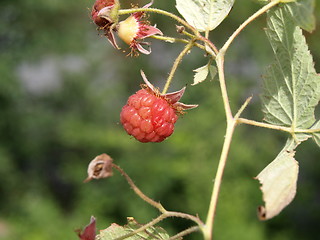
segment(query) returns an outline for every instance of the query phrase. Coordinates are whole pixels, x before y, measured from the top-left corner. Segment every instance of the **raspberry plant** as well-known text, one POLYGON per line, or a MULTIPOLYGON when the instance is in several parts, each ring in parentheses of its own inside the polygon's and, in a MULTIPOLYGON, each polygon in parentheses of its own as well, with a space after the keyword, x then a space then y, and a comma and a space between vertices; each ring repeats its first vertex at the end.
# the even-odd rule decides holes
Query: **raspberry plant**
MULTIPOLYGON (((160 216, 145 224, 139 224, 132 218, 128 218, 128 224, 124 226, 113 224, 97 234, 95 228, 95 217, 91 218, 90 224, 79 233, 80 239, 92 240, 97 239, 179 239, 196 231, 202 232, 204 240, 212 239, 216 211, 222 179, 235 129, 242 124, 285 132, 288 136, 283 148, 273 161, 258 174, 256 178, 260 183, 265 205, 258 208, 258 217, 262 220, 268 220, 279 214, 295 198, 299 167, 294 157, 297 146, 311 137, 320 147, 320 120, 315 118, 315 109, 320 99, 320 76, 316 72, 312 58, 302 30, 312 32, 315 28, 315 19, 313 13, 315 0, 259 0, 264 5, 240 25, 231 35, 222 47, 217 47, 209 35, 220 23, 226 19, 234 4, 234 0, 176 0, 176 7, 181 16, 156 8, 151 8, 151 3, 139 8, 122 9, 119 0, 97 0, 92 9, 92 20, 115 48, 120 49, 116 38, 120 38, 130 47, 130 55, 151 54, 150 42, 145 42, 146 38, 186 45, 174 62, 161 92, 148 81, 142 71, 142 76, 146 84, 138 92, 131 96, 121 112, 121 122, 127 132, 141 142, 161 142, 173 133, 174 125, 179 115, 186 109, 190 109, 198 105, 188 105, 178 102, 185 89, 172 93, 167 93, 182 60, 194 48, 200 48, 208 60, 207 64, 195 70, 193 86, 209 79, 218 78, 225 112, 226 131, 218 167, 215 175, 211 199, 206 219, 181 212, 168 211, 158 202, 145 195, 134 183, 124 170, 114 164, 112 158, 106 154, 99 155, 89 164, 87 181, 112 176, 112 169, 119 171, 137 195, 160 212, 160 216), (262 15, 267 15, 266 34, 274 54, 274 61, 267 67, 263 77, 263 88, 261 96, 264 121, 242 118, 241 115, 250 103, 251 96, 236 110, 230 108, 225 72, 225 58, 230 46, 244 29, 262 15), (156 225, 169 217, 184 218, 194 222, 194 226, 170 237, 166 231, 156 225), (146 20, 147 15, 158 14, 172 19, 172 24, 177 24, 177 36, 164 36, 163 32, 146 20)), ((192 109, 185 118, 192 118, 192 109)), ((192 87, 188 87, 188 91, 192 91, 192 87)))

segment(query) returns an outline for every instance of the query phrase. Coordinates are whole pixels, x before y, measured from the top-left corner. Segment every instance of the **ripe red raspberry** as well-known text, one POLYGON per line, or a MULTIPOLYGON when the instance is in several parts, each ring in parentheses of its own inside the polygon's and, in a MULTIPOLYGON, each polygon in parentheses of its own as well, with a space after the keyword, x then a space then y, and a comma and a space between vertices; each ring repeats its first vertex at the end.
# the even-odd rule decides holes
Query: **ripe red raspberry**
POLYGON ((178 118, 178 114, 182 112, 182 110, 196 107, 198 105, 188 105, 178 102, 178 101, 182 96, 186 88, 184 88, 176 92, 162 95, 156 90, 146 78, 143 72, 141 72, 143 78, 146 84, 143 89, 139 90, 129 98, 126 105, 122 109, 120 116, 120 120, 124 128, 129 135, 131 135, 141 142, 161 142, 172 134, 174 130, 174 125, 178 118))
POLYGON ((129 97, 127 104, 123 107, 120 116, 121 123, 128 134, 133 136, 141 142, 160 142, 171 135, 174 129, 174 125, 178 118, 176 111, 172 105, 168 101, 168 100, 160 96, 157 96, 148 89, 141 89, 133 95, 129 97))

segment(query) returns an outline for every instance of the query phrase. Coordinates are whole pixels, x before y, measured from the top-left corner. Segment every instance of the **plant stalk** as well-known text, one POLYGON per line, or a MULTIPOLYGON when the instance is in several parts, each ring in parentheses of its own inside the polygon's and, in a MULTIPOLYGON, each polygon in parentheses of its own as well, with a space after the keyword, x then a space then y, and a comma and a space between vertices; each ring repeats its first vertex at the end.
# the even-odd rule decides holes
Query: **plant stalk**
POLYGON ((192 39, 185 47, 175 60, 172 67, 168 77, 166 83, 162 92, 162 94, 165 94, 168 90, 172 81, 174 75, 179 65, 183 58, 189 51, 194 45, 194 41, 192 39))

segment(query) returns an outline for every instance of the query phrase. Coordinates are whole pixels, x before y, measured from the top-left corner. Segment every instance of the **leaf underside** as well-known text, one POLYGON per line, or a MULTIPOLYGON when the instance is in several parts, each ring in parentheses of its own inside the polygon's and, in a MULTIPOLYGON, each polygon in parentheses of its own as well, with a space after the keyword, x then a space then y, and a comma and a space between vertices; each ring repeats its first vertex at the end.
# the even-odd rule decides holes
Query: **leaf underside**
POLYGON ((263 104, 264 120, 271 124, 283 126, 292 127, 293 130, 297 128, 308 128, 315 123, 314 110, 320 99, 320 77, 316 74, 312 57, 310 53, 301 29, 294 22, 285 8, 277 8, 276 10, 272 10, 268 13, 267 28, 266 33, 268 37, 275 55, 275 62, 268 68, 264 77, 262 100, 263 104))
POLYGON ((184 17, 187 22, 201 32, 210 31, 214 29, 226 18, 230 11, 233 5, 235 0, 176 0, 176 7, 180 14, 184 17))
MULTIPOLYGON (((286 6, 279 7, 268 12, 266 33, 270 42, 273 51, 275 55, 275 61, 267 70, 264 77, 262 99, 264 118, 266 122, 276 125, 290 127, 293 132, 298 129, 306 129, 310 128, 317 129, 320 127, 320 122, 315 123, 314 111, 320 100, 320 77, 315 70, 313 60, 301 30, 299 20, 294 19, 293 9, 295 8, 286 6)), ((312 134, 308 133, 295 133, 287 141, 286 145, 276 158, 256 177, 262 185, 261 188, 265 205, 259 208, 259 218, 263 220, 269 219, 279 214, 293 199, 295 195, 299 169, 298 162, 294 159, 295 149, 299 144, 312 136, 319 145, 320 134, 316 133, 312 134)))
POLYGON ((314 17, 315 0, 299 0, 283 5, 290 14, 292 18, 298 26, 305 30, 311 33, 314 29, 315 31, 316 22, 315 15, 314 17))

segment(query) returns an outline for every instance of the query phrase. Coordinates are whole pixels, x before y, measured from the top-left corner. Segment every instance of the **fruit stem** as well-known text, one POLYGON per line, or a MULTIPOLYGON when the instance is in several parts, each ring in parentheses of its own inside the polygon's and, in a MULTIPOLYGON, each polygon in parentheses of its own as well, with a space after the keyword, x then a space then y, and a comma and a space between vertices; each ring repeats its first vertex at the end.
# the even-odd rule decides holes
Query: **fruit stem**
POLYGON ((167 212, 165 208, 161 205, 161 203, 155 201, 147 196, 136 186, 131 178, 127 175, 125 171, 115 164, 112 164, 112 167, 118 171, 124 176, 128 183, 136 194, 142 199, 148 203, 152 206, 158 209, 161 213, 167 212))
POLYGON ((189 42, 180 53, 176 59, 175 60, 172 67, 168 77, 166 83, 162 92, 162 94, 166 94, 166 93, 168 90, 172 81, 174 75, 179 65, 183 58, 190 50, 194 45, 195 44, 194 40, 190 40, 189 42))

